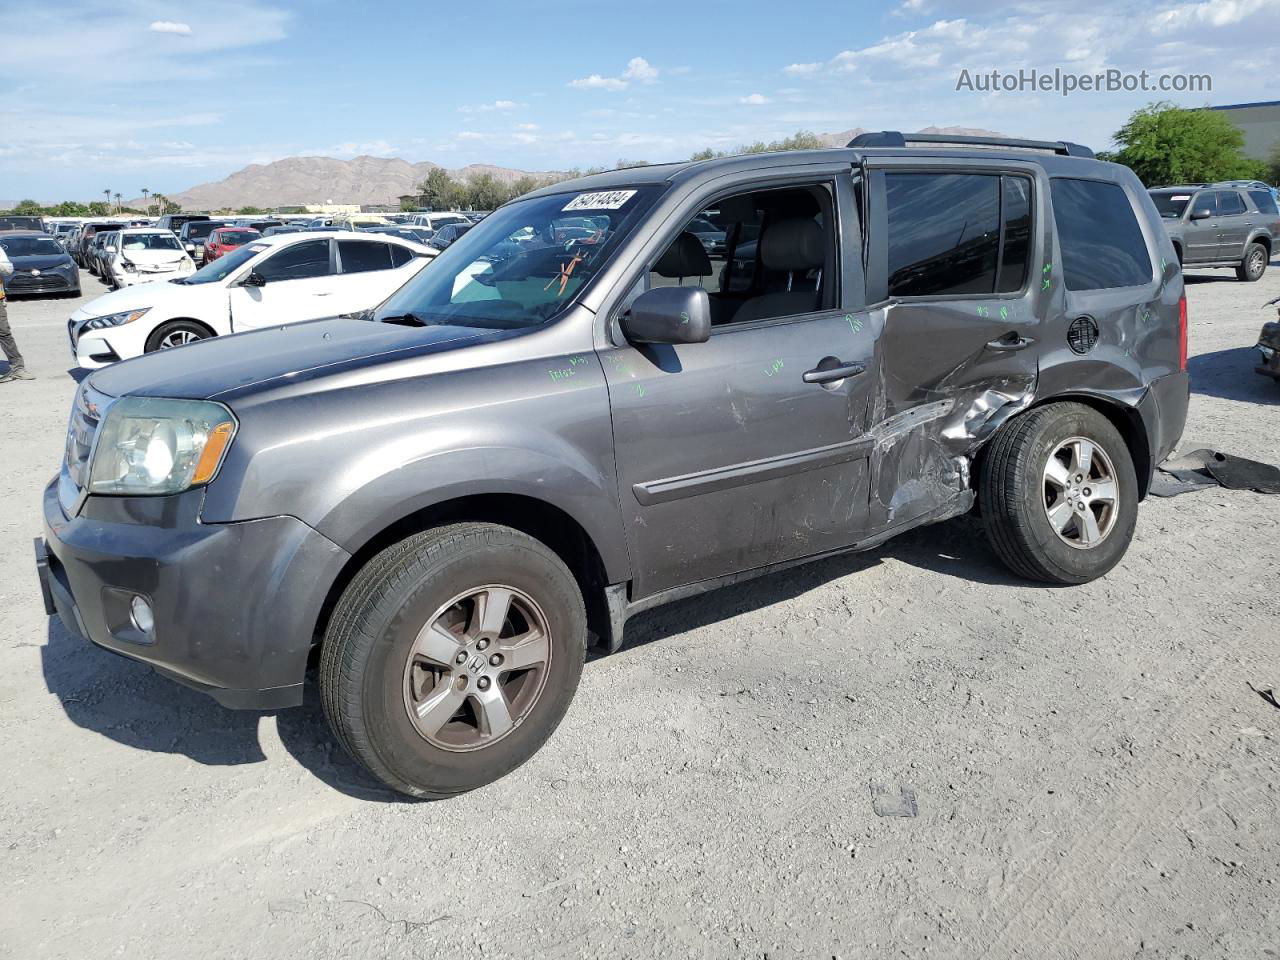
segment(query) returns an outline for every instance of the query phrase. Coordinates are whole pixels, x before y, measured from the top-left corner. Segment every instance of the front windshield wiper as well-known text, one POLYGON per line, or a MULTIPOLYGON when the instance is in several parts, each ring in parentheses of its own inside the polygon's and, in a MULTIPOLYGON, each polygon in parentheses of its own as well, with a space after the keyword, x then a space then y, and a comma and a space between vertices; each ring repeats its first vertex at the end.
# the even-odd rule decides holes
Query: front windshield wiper
POLYGON ((399 315, 383 316, 377 318, 377 322, 391 323, 400 325, 424 327, 428 325, 427 321, 411 312, 409 312, 399 315))

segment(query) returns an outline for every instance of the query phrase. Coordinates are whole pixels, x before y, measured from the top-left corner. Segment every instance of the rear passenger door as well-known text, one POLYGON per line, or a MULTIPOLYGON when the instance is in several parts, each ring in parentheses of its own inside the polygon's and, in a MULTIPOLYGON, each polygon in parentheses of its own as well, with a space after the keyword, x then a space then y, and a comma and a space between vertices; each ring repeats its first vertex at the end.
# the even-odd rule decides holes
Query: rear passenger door
POLYGON ((1239 192, 1234 190, 1218 191, 1219 232, 1217 260, 1239 261, 1243 258, 1245 243, 1253 224, 1251 216, 1239 192))
POLYGON ((355 313, 374 307, 402 285, 414 271, 402 269, 414 259, 411 252, 406 248, 380 240, 367 239, 356 236, 337 240, 339 276, 333 303, 333 314, 355 313))
POLYGON ((1039 166, 1021 161, 951 164, 918 158, 883 157, 868 161, 869 196, 868 301, 885 313, 879 351, 881 402, 872 429, 879 437, 871 465, 869 523, 872 529, 893 529, 923 519, 936 519, 963 511, 971 504, 967 457, 984 429, 1028 403, 1036 384, 1042 312, 1043 243, 1047 182, 1039 166))

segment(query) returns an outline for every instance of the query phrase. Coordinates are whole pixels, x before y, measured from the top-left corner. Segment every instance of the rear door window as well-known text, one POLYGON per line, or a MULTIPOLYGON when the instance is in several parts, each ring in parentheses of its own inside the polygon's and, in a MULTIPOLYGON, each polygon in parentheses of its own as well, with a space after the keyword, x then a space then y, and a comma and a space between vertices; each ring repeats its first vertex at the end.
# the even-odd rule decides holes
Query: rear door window
POLYGON ((1242 198, 1236 191, 1224 191, 1219 194, 1219 213, 1222 215, 1232 215, 1245 213, 1246 209, 1242 198))
POLYGON ((332 274, 328 239, 318 239, 292 245, 265 260, 255 271, 269 282, 322 277, 332 274))
POLYGON ((342 274, 350 274, 391 269, 393 265, 391 250, 391 245, 384 242, 377 242, 357 240, 339 240, 338 243, 342 274))
POLYGON ((888 256, 888 295, 895 297, 938 296, 1016 292, 1025 284, 1031 239, 1031 181, 1027 177, 987 174, 886 173, 886 193, 888 256))
POLYGON ((1063 262, 1061 267, 1068 290, 1093 290, 1143 285, 1152 281, 1152 265, 1145 241, 1128 195, 1117 183, 1067 178, 1054 178, 1051 182, 1051 194, 1063 262))

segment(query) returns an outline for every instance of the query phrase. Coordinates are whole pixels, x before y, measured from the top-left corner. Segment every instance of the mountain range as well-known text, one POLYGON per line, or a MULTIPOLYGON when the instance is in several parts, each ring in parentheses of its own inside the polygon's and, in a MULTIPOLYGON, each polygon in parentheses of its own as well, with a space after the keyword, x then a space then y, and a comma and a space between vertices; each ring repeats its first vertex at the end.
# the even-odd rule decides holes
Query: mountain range
MULTIPOLYGON (((411 163, 401 158, 359 156, 349 160, 315 156, 287 158, 267 164, 252 164, 216 182, 202 184, 167 197, 185 210, 237 209, 250 206, 270 209, 282 205, 325 204, 395 204, 399 196, 414 193, 430 171, 441 166, 428 161, 411 163)), ((445 168, 453 178, 465 181, 486 173, 505 183, 524 177, 549 178, 557 174, 552 171, 535 172, 485 164, 473 164, 459 168, 445 168)), ((916 132, 962 135, 1006 136, 989 130, 955 127, 928 127, 916 132)), ((829 146, 842 146, 864 129, 857 128, 818 136, 829 146)), ((140 198, 126 202, 127 206, 141 209, 145 202, 140 198)))

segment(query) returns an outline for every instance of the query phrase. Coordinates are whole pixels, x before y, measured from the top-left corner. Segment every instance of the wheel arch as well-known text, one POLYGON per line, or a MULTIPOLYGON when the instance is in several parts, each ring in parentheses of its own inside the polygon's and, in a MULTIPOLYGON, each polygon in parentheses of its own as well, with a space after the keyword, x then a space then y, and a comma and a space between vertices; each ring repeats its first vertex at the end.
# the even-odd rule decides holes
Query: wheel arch
POLYGON ((611 630, 604 588, 610 582, 603 556, 586 528, 564 509, 544 499, 520 493, 492 492, 451 497, 412 511, 371 534, 351 555, 328 590, 318 614, 313 636, 318 640, 313 657, 323 640, 333 611, 345 588, 371 558, 389 546, 414 534, 442 525, 464 521, 494 523, 518 530, 547 545, 570 568, 582 591, 593 643, 599 638, 607 639, 611 630))
POLYGON ((157 324, 148 332, 144 342, 144 350, 149 350, 151 342, 161 328, 171 323, 182 322, 191 323, 200 327, 206 331, 210 337, 220 336, 218 332, 206 321, 194 317, 177 316, 166 319, 157 324))
POLYGON ((1106 395, 1084 392, 1069 392, 1057 394, 1038 400, 1023 413, 1042 408, 1055 403, 1076 402, 1094 409, 1108 420, 1119 432, 1132 458, 1139 485, 1139 500, 1145 499, 1149 491, 1154 467, 1149 437, 1141 414, 1136 407, 1106 395))

